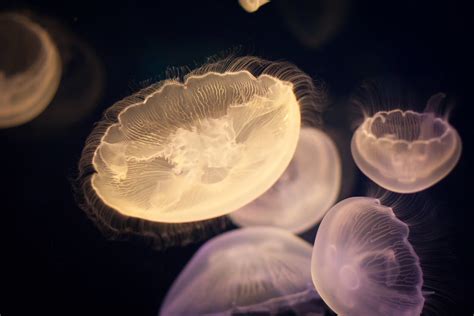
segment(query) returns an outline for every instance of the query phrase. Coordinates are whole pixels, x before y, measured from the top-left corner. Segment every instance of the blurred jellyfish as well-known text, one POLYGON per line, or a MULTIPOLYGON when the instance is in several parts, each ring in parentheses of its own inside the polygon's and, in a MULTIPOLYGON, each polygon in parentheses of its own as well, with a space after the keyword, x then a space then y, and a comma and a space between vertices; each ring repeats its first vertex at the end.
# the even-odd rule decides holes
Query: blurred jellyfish
POLYGON ((297 39, 305 46, 311 48, 319 48, 333 38, 342 28, 345 22, 351 0, 281 0, 276 3, 279 10, 289 28, 297 39))
POLYGON ((250 13, 256 12, 259 8, 265 4, 270 2, 270 0, 239 0, 239 3, 244 10, 250 13))
POLYGON ((341 164, 338 151, 334 143, 323 131, 312 128, 302 128, 296 152, 290 164, 279 180, 266 192, 258 198, 230 215, 233 222, 241 226, 274 226, 289 230, 295 233, 300 233, 310 228, 320 221, 326 212, 336 202, 341 184, 341 164))
POLYGON ((61 81, 57 93, 51 103, 38 119, 32 122, 31 126, 41 130, 43 134, 47 130, 52 131, 71 126, 80 121, 94 110, 98 104, 102 95, 105 83, 105 72, 102 63, 91 46, 86 42, 63 26, 51 19, 42 18, 42 22, 47 26, 50 34, 57 46, 60 52, 62 64, 62 72, 61 81))
POLYGON ((268 227, 252 227, 230 231, 211 240, 201 247, 181 273, 169 291, 161 308, 160 315, 251 315, 262 313, 273 315, 291 312, 301 315, 324 315, 324 307, 311 281, 311 245, 284 230, 268 227))
MULTIPOLYGON (((206 220, 227 214, 245 205, 263 193, 276 182, 288 165, 295 151, 299 134, 301 115, 318 107, 318 96, 310 78, 294 66, 286 63, 275 63, 252 57, 241 57, 216 61, 190 72, 182 79, 165 80, 117 103, 108 110, 87 141, 80 163, 80 183, 84 207, 92 218, 117 231, 115 213, 125 217, 120 220, 120 227, 130 230, 126 223, 130 217, 153 222, 173 224, 182 223, 179 234, 184 235, 197 225, 191 224, 187 230, 183 224, 206 220)), ((171 225, 170 229, 162 227, 155 232, 159 238, 174 239, 177 226, 171 225)))
POLYGON ((421 291, 423 276, 418 257, 408 240, 409 227, 397 218, 390 207, 382 205, 378 199, 363 197, 355 197, 341 201, 332 208, 324 218, 319 228, 314 245, 311 267, 313 281, 322 299, 339 315, 420 315, 424 304, 424 298, 421 291))
POLYGON ((57 50, 49 34, 41 26, 22 15, 10 13, 2 13, 0 17, 0 41, 1 45, 0 54, 0 128, 13 127, 27 122, 35 118, 48 106, 55 94, 60 80, 61 72, 61 61, 57 50))
POLYGON ((402 193, 411 193, 423 190, 435 184, 447 175, 452 170, 459 160, 461 152, 461 140, 457 132, 448 122, 446 117, 438 117, 432 110, 445 95, 437 94, 432 97, 428 103, 427 111, 420 113, 414 111, 397 109, 386 111, 379 111, 374 115, 366 118, 353 135, 351 147, 354 160, 363 173, 379 185, 391 191, 402 193))

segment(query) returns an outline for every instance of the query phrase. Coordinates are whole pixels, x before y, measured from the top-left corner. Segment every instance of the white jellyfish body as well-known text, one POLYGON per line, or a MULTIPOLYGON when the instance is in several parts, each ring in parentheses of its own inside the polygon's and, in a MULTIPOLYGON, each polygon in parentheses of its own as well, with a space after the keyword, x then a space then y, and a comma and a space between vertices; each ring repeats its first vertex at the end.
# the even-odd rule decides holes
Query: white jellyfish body
POLYGON ((13 127, 28 122, 37 116, 46 108, 53 98, 59 85, 61 73, 61 61, 57 50, 48 33, 38 24, 19 14, 8 13, 0 15, 0 41, 1 45, 0 56, 0 128, 13 127))
MULTIPOLYGON (((319 107, 317 94, 310 78, 293 65, 266 61, 255 57, 242 57, 219 60, 190 72, 182 79, 165 80, 115 104, 104 114, 104 118, 94 130, 88 140, 81 159, 79 182, 84 201, 83 206, 93 219, 101 222, 115 231, 129 230, 127 218, 136 218, 155 223, 181 224, 212 219, 228 214, 255 199, 274 184, 287 167, 295 151, 300 131, 301 115, 319 107), (114 217, 116 213, 120 214, 119 225, 114 217)), ((155 233, 174 241, 175 232, 185 236, 187 229, 175 226, 171 229, 155 229, 155 233)))
POLYGON ((341 162, 337 148, 329 136, 322 131, 314 128, 305 127, 300 130, 300 136, 295 154, 287 169, 278 181, 266 192, 258 198, 230 215, 231 220, 239 226, 274 226, 289 230, 295 233, 301 233, 318 223, 327 211, 336 201, 341 185, 341 162))
POLYGON ((445 118, 438 117, 432 112, 419 113, 410 110, 406 111, 396 109, 389 111, 381 111, 370 117, 367 117, 355 132, 353 136, 351 147, 353 158, 362 172, 379 185, 391 191, 402 193, 411 193, 423 190, 435 184, 447 175, 457 163, 461 154, 461 140, 457 132, 448 122, 445 118))
POLYGON ((186 266, 172 286, 165 299, 160 311, 160 315, 234 315, 243 314, 247 315, 260 312, 274 315, 278 311, 297 311, 298 315, 304 311, 316 315, 324 315, 322 303, 312 284, 310 271, 311 255, 311 245, 286 231, 270 227, 251 227, 231 231, 214 238, 201 247, 186 266))
POLYGON ((422 274, 418 257, 408 240, 409 229, 407 225, 396 218, 391 208, 380 204, 379 200, 366 197, 356 197, 344 200, 335 205, 324 218, 318 230, 313 250, 312 265, 312 277, 317 290, 321 297, 337 314, 346 315, 407 315, 420 315, 424 304, 424 298, 421 291, 423 281, 422 274))
POLYGON ((250 13, 256 12, 259 8, 265 4, 270 2, 270 0, 239 0, 239 3, 244 10, 250 13))

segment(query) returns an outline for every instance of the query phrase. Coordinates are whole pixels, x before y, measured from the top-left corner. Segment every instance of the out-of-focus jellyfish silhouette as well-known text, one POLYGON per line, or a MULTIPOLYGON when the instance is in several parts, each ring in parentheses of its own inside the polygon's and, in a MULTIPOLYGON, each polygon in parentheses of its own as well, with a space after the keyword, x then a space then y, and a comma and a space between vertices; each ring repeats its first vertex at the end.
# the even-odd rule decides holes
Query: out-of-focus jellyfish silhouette
POLYGON ((61 128, 69 127, 80 121, 94 110, 98 104, 102 95, 105 83, 105 72, 102 63, 91 46, 65 27, 51 19, 42 18, 41 20, 48 29, 51 36, 59 50, 61 56, 62 66, 62 73, 60 85, 54 98, 51 103, 43 113, 30 125, 34 128, 41 129, 42 133, 49 131, 55 131, 61 128))
POLYGON ((311 281, 311 245, 283 229, 268 227, 250 227, 231 231, 214 238, 201 247, 181 273, 169 291, 161 308, 160 315, 254 315, 260 313, 275 315, 279 313, 295 313, 299 315, 324 315, 324 306, 311 281))
POLYGON ((457 132, 448 122, 447 117, 438 117, 433 110, 444 97, 444 94, 436 94, 428 102, 427 110, 422 113, 409 110, 396 109, 388 111, 379 111, 372 116, 368 116, 355 132, 352 139, 351 149, 354 160, 363 173, 379 185, 391 191, 402 193, 410 193, 423 190, 435 184, 447 175, 457 163, 461 154, 461 140, 457 132))
POLYGON ((324 218, 317 233, 312 255, 312 277, 317 290, 321 297, 338 315, 420 315, 424 304, 424 298, 422 294, 423 276, 418 257, 408 240, 409 229, 407 225, 398 219, 393 212, 392 208, 382 205, 378 199, 363 197, 354 197, 341 201, 332 208, 324 218))
MULTIPOLYGON (((196 227, 195 223, 230 213, 248 203, 263 193, 276 182, 288 165, 295 151, 299 135, 301 115, 305 123, 305 113, 314 113, 318 111, 319 94, 314 87, 311 79, 294 66, 287 63, 265 61, 255 57, 240 57, 214 61, 185 75, 182 79, 165 80, 149 87, 117 103, 105 112, 104 117, 87 140, 79 166, 79 178, 84 207, 93 219, 114 230, 130 230, 127 224, 129 217, 151 222, 171 224, 170 228, 150 229, 160 238, 176 244, 178 240, 199 240, 198 236, 184 236, 196 227), (176 223, 191 223, 188 230, 184 224, 177 229, 176 223), (120 228, 116 229, 118 215, 120 228)), ((138 225, 138 235, 143 227, 138 225)))
POLYGON ((0 128, 13 127, 28 122, 37 116, 48 106, 55 94, 60 80, 61 72, 61 63, 58 51, 50 36, 45 29, 25 16, 12 13, 2 13, 0 17, 0 41, 1 45, 0 54, 0 128))
POLYGON ((318 48, 326 43, 338 33, 344 24, 349 10, 350 0, 282 0, 275 3, 289 28, 297 39, 305 46, 311 48, 318 48))
POLYGON ((270 0, 239 0, 239 3, 244 10, 250 13, 256 12, 259 8, 265 4, 270 2, 270 0))
POLYGON ((341 184, 341 162, 336 146, 328 135, 322 131, 314 128, 302 128, 296 152, 290 164, 280 179, 266 192, 258 198, 230 215, 231 220, 239 226, 274 226, 289 230, 295 233, 301 233, 318 223, 329 209, 335 202, 338 196, 341 184))

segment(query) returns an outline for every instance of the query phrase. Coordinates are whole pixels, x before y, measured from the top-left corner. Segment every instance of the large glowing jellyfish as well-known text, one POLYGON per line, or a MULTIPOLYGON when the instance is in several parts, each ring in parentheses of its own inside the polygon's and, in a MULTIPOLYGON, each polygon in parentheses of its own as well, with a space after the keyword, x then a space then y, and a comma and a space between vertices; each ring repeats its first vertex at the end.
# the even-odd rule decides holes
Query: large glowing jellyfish
MULTIPOLYGON (((85 206, 94 219, 113 226, 111 214, 119 213, 127 217, 162 223, 185 223, 206 220, 230 213, 248 203, 263 193, 276 182, 288 165, 296 149, 300 128, 301 113, 318 106, 316 95, 311 79, 294 66, 286 63, 273 63, 253 57, 243 57, 217 61, 192 71, 181 80, 166 80, 145 89, 117 103, 105 113, 104 118, 89 137, 80 162, 80 177, 85 206)), ((161 231, 160 235, 173 233, 161 231)))
MULTIPOLYGON (((447 175, 457 163, 461 154, 461 140, 457 132, 448 122, 446 118, 436 116, 435 113, 429 111, 420 113, 409 110, 405 111, 398 109, 388 111, 381 111, 370 117, 366 118, 353 135, 351 148, 354 160, 363 173, 379 185, 391 191, 402 193, 410 193, 423 190, 435 184, 447 175)), ((428 104, 438 102, 443 95, 439 94, 432 97, 428 104)))
POLYGON ((57 50, 49 35, 41 26, 24 16, 12 13, 0 14, 0 41, 1 45, 0 54, 0 128, 10 127, 26 123, 40 114, 49 104, 57 90, 61 73, 61 61, 57 50))
POLYGON ((237 211, 230 214, 232 221, 241 226, 274 226, 289 230, 295 233, 301 233, 320 221, 326 212, 336 202, 341 184, 341 163, 337 149, 334 143, 323 131, 312 128, 302 128, 299 140, 295 154, 290 164, 280 179, 266 192, 258 198, 237 211))
POLYGON ((256 12, 259 8, 265 4, 270 2, 270 0, 239 0, 239 3, 244 10, 250 13, 256 12))
POLYGON ((298 315, 324 315, 324 307, 312 284, 310 268, 311 260, 311 245, 286 231, 270 227, 252 227, 235 230, 216 237, 201 247, 181 273, 168 293, 160 311, 160 315, 253 315, 259 313, 275 315, 279 312, 292 312, 298 315))
POLYGON ((424 304, 424 298, 421 291, 423 281, 422 274, 418 257, 408 240, 409 229, 407 225, 396 218, 391 208, 383 205, 377 199, 365 197, 357 197, 344 200, 333 207, 324 218, 318 230, 313 250, 312 265, 312 277, 317 290, 323 299, 337 314, 346 315, 420 315, 424 304))

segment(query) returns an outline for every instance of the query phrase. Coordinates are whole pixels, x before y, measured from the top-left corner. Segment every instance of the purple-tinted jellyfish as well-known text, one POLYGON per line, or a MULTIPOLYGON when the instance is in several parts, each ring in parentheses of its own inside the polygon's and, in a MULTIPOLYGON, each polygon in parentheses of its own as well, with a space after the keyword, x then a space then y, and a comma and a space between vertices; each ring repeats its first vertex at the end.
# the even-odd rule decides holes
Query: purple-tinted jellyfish
POLYGON ((391 208, 380 204, 379 200, 366 197, 354 197, 339 202, 325 216, 318 230, 314 246, 311 267, 313 281, 318 292, 326 303, 339 315, 394 315, 420 315, 424 304, 424 298, 421 291, 423 279, 418 256, 407 239, 409 232, 408 226, 396 218, 391 208))
POLYGON ((214 238, 200 248, 179 276, 168 293, 160 311, 160 315, 244 315, 259 313, 268 313, 272 315, 281 312, 290 312, 307 315, 324 315, 324 307, 311 281, 310 267, 311 261, 311 246, 306 242, 286 231, 270 227, 251 227, 231 231, 214 238))
MULTIPOLYGON (((436 116, 433 112, 428 111, 420 113, 409 110, 394 109, 389 111, 380 111, 371 117, 367 117, 354 134, 351 147, 354 160, 363 173, 379 185, 391 191, 402 193, 411 193, 423 190, 433 185, 450 173, 457 163, 461 154, 461 140, 457 132, 448 122, 446 118, 436 116)), ((445 95, 437 94, 430 99, 428 109, 431 103, 438 103, 445 95)))
POLYGON ((235 212, 231 213, 230 217, 235 224, 242 226, 274 226, 289 230, 295 233, 301 233, 313 226, 320 221, 326 212, 335 202, 339 194, 341 183, 341 164, 339 154, 335 145, 328 135, 320 130, 306 127, 301 129, 300 136, 295 154, 289 166, 276 184, 256 200, 235 212))

